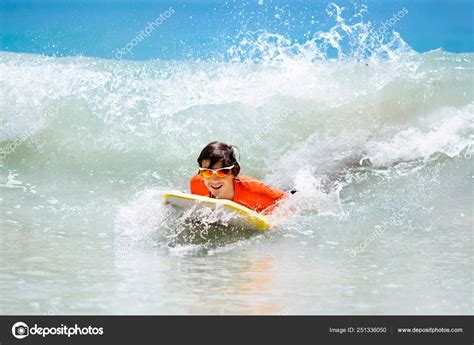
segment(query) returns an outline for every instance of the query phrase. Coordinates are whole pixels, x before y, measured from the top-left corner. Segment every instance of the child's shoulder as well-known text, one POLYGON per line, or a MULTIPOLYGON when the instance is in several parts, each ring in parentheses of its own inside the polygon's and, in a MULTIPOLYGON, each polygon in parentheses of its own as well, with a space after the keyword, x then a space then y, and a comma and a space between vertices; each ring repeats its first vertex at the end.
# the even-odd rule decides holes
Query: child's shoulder
POLYGON ((258 193, 267 194, 271 196, 277 197, 284 192, 276 188, 271 188, 261 181, 253 177, 247 176, 243 176, 239 175, 234 181, 242 187, 253 193, 258 193))
POLYGON ((243 175, 240 175, 235 178, 235 182, 240 184, 246 187, 250 187, 248 188, 255 187, 260 185, 264 185, 264 183, 257 179, 252 177, 243 175))

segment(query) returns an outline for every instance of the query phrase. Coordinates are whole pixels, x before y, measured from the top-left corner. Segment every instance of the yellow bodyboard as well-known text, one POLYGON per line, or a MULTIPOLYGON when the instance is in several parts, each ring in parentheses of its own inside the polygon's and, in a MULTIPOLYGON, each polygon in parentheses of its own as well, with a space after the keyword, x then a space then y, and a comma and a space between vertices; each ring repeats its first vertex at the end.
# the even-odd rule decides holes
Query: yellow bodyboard
POLYGON ((205 207, 215 209, 221 207, 227 211, 234 213, 238 216, 233 219, 233 224, 247 228, 251 228, 262 231, 270 229, 270 224, 266 217, 252 210, 230 200, 222 199, 218 199, 175 191, 168 192, 163 195, 163 204, 170 204, 176 207, 186 209, 193 207, 197 204, 201 207, 205 207))

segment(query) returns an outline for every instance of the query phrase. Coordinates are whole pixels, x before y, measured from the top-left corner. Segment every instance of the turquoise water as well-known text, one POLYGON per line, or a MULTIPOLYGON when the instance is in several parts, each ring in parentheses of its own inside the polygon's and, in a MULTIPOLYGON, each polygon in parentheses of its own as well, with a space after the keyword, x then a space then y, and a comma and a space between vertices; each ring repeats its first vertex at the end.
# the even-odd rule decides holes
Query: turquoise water
MULTIPOLYGON (((248 32, 264 31, 274 34, 281 34, 293 41, 305 42, 319 32, 326 32, 334 26, 334 17, 327 14, 333 12, 332 1, 272 1, 266 0, 244 1, 136 1, 112 0, 106 1, 22 0, 18 1, 4 0, 0 5, 0 50, 57 56, 80 55, 110 59, 115 58, 116 50, 122 48, 152 21, 172 7, 175 12, 129 53, 121 58, 129 60, 170 59, 174 60, 221 59, 229 48, 238 44, 248 32)), ((337 5, 343 9, 346 21, 356 23, 362 20, 385 33, 398 32, 415 51, 422 52, 440 48, 453 52, 472 52, 474 48, 474 38, 472 28, 474 5, 470 0, 445 1, 416 0, 372 1, 337 1, 337 5)))
POLYGON ((470 24, 457 13, 467 13, 465 2, 433 9, 447 15, 437 22, 424 10, 425 2, 385 4, 328 5, 300 3, 283 5, 283 17, 275 18, 275 3, 263 3, 228 3, 210 13, 211 4, 176 2, 176 12, 122 59, 114 58, 113 50, 124 46, 146 23, 139 21, 151 12, 149 3, 140 3, 133 12, 122 3, 92 15, 79 15, 99 6, 89 2, 68 6, 33 2, 23 5, 2 4, 2 12, 31 13, 33 6, 41 8, 30 21, 9 16, 1 27, 0 82, 0 313, 10 314, 473 314, 472 246, 473 212, 474 66, 470 24), (238 145, 242 172, 281 188, 300 190, 272 217, 273 229, 269 233, 251 234, 234 229, 197 227, 182 216, 161 205, 162 192, 172 189, 187 190, 201 147, 215 139, 238 145), (367 18, 372 16, 381 22, 406 5, 408 13, 395 24, 396 32, 384 32, 367 18), (410 28, 413 16, 440 30, 438 35, 410 28), (301 34, 313 14, 317 18, 310 35, 301 34), (198 29, 183 20, 187 16, 202 22, 198 29), (31 42, 21 35, 29 22, 31 42), (254 17, 262 5, 269 15, 254 17), (72 20, 86 22, 79 30, 72 20), (127 17, 129 26, 115 24, 127 17), (257 31, 247 32, 251 25, 259 26, 257 31), (451 22, 451 13, 461 19, 451 22), (234 28, 242 31, 235 39, 234 28))

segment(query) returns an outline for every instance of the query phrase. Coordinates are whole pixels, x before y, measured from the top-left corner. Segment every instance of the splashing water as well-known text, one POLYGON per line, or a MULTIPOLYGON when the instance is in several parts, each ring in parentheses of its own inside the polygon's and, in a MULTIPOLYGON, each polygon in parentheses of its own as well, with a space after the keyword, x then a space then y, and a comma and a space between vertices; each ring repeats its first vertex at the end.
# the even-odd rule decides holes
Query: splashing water
POLYGON ((298 41, 284 34, 262 30, 242 31, 238 43, 226 48, 222 59, 191 61, 117 61, 78 57, 61 58, 1 52, 0 57, 0 170, 0 215, 3 269, 1 275, 7 291, 0 307, 6 313, 39 313, 53 296, 61 302, 60 313, 276 313, 290 305, 292 313, 424 313, 470 313, 473 306, 465 303, 473 288, 468 272, 472 254, 472 157, 474 120, 474 65, 472 53, 454 54, 439 50, 421 54, 412 50, 396 32, 383 34, 364 19, 365 7, 348 18, 342 8, 332 3, 326 10, 335 25, 298 41), (241 232, 236 236, 222 235, 226 228, 212 225, 218 213, 203 214, 204 224, 196 225, 187 216, 160 205, 163 191, 177 189, 185 191, 196 168, 196 157, 204 145, 216 139, 238 145, 243 173, 285 190, 299 190, 271 217, 275 228, 263 236, 241 232), (44 116, 53 109, 55 116, 44 116), (63 266, 66 261, 74 273, 63 266))

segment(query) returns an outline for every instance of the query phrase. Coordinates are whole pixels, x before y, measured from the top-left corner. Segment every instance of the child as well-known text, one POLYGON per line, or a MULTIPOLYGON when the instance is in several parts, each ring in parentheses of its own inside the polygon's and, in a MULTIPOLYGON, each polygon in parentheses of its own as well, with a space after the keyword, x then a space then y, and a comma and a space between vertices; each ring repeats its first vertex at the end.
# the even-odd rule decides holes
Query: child
POLYGON ((275 188, 270 188, 262 182, 250 177, 238 175, 240 171, 240 166, 236 159, 234 151, 234 146, 215 141, 208 144, 202 151, 197 159, 199 166, 199 172, 192 177, 190 184, 192 194, 207 196, 212 198, 227 199, 235 202, 262 214, 267 214, 271 212, 280 200, 285 198, 289 195, 282 190, 275 188))

